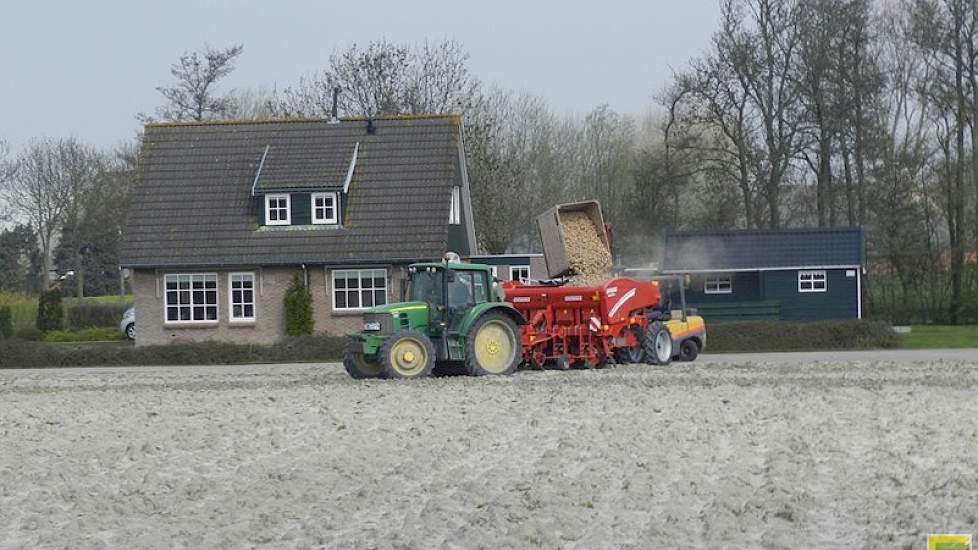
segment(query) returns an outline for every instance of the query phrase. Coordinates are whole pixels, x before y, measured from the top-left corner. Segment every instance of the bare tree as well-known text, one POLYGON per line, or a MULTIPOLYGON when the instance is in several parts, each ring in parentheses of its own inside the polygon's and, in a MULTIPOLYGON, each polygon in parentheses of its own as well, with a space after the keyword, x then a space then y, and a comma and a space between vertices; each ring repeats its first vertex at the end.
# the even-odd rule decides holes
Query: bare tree
POLYGON ((285 88, 275 105, 280 115, 294 117, 329 115, 331 109, 333 88, 340 88, 339 111, 348 116, 371 116, 406 113, 412 114, 454 112, 463 113, 472 108, 479 99, 479 82, 468 69, 468 54, 461 44, 453 39, 435 43, 426 41, 418 45, 399 44, 380 39, 362 47, 355 44, 330 56, 328 67, 316 74, 300 80, 296 86, 285 88))
POLYGON ((93 159, 92 150, 73 139, 41 140, 30 142, 16 159, 16 170, 4 188, 4 195, 13 212, 26 220, 38 231, 43 263, 41 278, 41 289, 46 287, 48 274, 52 267, 52 253, 56 238, 67 216, 77 216, 82 192, 89 187, 98 170, 97 164, 93 159))
POLYGON ((176 80, 176 84, 156 88, 167 102, 157 109, 155 117, 140 115, 141 120, 185 121, 189 120, 198 121, 227 118, 234 110, 234 98, 232 94, 218 95, 215 90, 216 85, 234 70, 237 57, 243 52, 243 46, 239 44, 222 49, 213 49, 209 46, 205 46, 204 50, 185 53, 171 66, 170 73, 176 80))

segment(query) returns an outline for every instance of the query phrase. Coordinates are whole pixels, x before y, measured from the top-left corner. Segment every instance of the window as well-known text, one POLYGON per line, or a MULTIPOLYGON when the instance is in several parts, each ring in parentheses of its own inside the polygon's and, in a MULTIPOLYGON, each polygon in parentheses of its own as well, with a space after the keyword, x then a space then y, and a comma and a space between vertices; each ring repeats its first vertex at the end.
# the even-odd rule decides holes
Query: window
POLYGON ((459 271, 449 272, 448 295, 448 307, 462 310, 475 304, 488 302, 488 294, 483 273, 479 272, 459 271))
POLYGON ((337 193, 314 193, 311 195, 312 211, 312 224, 338 224, 337 193))
POLYGON ((218 318, 217 293, 217 274, 164 274, 165 296, 165 323, 175 323, 216 322, 218 318))
POLYGON ((521 266, 510 266, 510 279, 522 282, 527 282, 530 278, 530 267, 525 265, 521 266))
POLYGON ((827 288, 826 273, 823 269, 818 271, 798 271, 798 291, 803 293, 810 292, 826 292, 827 288))
POLYGON ((456 225, 461 224, 460 186, 454 186, 452 189, 451 201, 449 219, 449 224, 456 225))
POLYGON ((265 196, 265 214, 266 225, 290 225, 290 196, 287 194, 273 194, 265 196))
POLYGON ((387 273, 385 269, 367 269, 365 270, 336 270, 332 271, 333 281, 333 310, 357 310, 369 308, 387 303, 387 273))
POLYGON ((231 273, 229 276, 229 309, 231 322, 250 321, 255 321, 255 277, 254 273, 231 273))
POLYGON ((732 278, 728 275, 719 275, 715 276, 708 276, 704 282, 704 294, 732 294, 732 278))
POLYGON ((499 277, 498 276, 498 266, 490 266, 490 268, 491 274, 494 279, 499 277))

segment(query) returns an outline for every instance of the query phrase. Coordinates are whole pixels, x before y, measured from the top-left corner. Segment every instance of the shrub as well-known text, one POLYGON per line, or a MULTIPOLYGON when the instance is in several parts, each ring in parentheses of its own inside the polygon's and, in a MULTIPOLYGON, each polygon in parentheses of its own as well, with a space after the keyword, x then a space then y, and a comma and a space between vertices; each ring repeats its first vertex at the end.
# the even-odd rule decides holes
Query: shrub
POLYGON ((348 339, 344 337, 322 336, 303 336, 296 338, 289 338, 276 345, 254 345, 207 342, 138 347, 123 343, 78 344, 64 343, 58 344, 12 340, 0 340, 0 368, 25 368, 71 366, 116 366, 236 364, 283 362, 325 362, 338 361, 342 356, 342 351, 348 339))
POLYGON ((70 330, 77 330, 95 327, 113 327, 118 325, 124 313, 130 306, 126 304, 116 304, 89 302, 83 302, 67 307, 67 325, 70 330))
POLYGON ((286 334, 290 336, 296 336, 311 335, 313 330, 312 297, 300 274, 296 272, 285 294, 284 301, 286 329, 286 334))
POLYGON ((12 314, 11 310, 9 306, 0 306, 0 338, 10 338, 14 333, 12 314))
POLYGON ((756 321, 707 324, 707 350, 711 352, 766 352, 892 348, 899 346, 899 338, 888 323, 862 320, 847 320, 841 321, 790 322, 780 321, 756 321))
POLYGON ((97 327, 95 328, 88 328, 76 331, 50 331, 45 335, 44 340, 48 342, 56 342, 60 343, 69 342, 95 342, 121 340, 127 338, 117 328, 111 327, 97 327))
POLYGON ((54 330, 60 330, 63 328, 64 312, 61 291, 55 288, 42 293, 38 301, 37 328, 43 332, 54 330))
POLYGON ((15 332, 20 329, 26 327, 35 327, 38 307, 38 302, 36 297, 23 294, 15 293, 0 292, 0 306, 10 307, 13 327, 15 332))
POLYGON ((30 341, 40 341, 44 339, 44 333, 35 327, 29 326, 27 327, 23 327, 15 332, 15 337, 21 340, 30 341))

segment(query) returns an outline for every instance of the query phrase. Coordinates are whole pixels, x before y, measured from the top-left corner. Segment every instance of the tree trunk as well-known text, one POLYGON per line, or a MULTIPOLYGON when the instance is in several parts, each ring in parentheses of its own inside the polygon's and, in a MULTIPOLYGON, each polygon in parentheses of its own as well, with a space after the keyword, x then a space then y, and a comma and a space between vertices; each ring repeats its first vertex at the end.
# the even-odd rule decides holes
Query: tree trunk
POLYGON ((852 175, 852 170, 850 156, 850 151, 846 139, 842 139, 840 143, 844 168, 845 188, 846 195, 847 217, 848 226, 852 227, 856 226, 856 214, 854 200, 854 191, 852 175))
POLYGON ((76 286, 75 295, 78 298, 84 298, 84 270, 82 262, 83 256, 81 251, 78 246, 75 246, 74 255, 74 268, 75 288, 76 286))

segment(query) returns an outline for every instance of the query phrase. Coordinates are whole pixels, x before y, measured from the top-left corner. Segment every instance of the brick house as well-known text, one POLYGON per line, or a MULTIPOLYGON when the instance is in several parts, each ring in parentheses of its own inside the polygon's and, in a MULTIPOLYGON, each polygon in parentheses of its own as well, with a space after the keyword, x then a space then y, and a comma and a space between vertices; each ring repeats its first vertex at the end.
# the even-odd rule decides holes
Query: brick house
POLYGON ((303 278, 313 297, 316 333, 342 334, 359 329, 362 310, 402 298, 408 263, 441 257, 449 249, 467 257, 475 251, 475 237, 460 120, 455 114, 367 119, 147 124, 121 264, 131 270, 136 310, 137 346, 204 340, 269 343, 284 337, 284 293, 296 272, 303 278))

